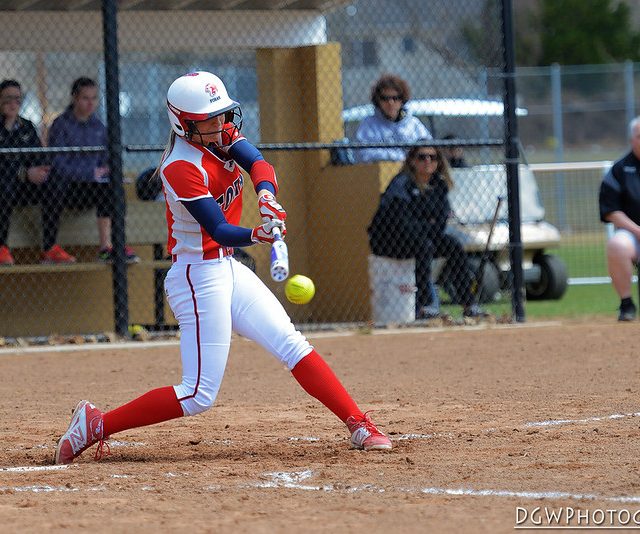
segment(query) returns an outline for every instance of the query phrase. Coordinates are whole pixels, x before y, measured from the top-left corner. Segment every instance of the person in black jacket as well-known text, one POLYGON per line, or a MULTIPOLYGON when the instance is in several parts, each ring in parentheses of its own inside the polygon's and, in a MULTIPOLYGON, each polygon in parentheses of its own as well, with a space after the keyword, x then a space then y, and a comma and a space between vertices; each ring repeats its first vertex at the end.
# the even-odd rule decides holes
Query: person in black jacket
MULTIPOLYGON (((43 263, 61 262, 68 263, 76 260, 55 244, 58 227, 57 221, 51 221, 51 213, 55 211, 54 204, 60 201, 62 193, 57 182, 49 179, 50 167, 45 156, 41 154, 26 154, 0 154, 0 265, 12 265, 15 261, 8 247, 8 236, 11 216, 15 206, 40 203, 42 207, 43 245, 41 259, 43 263)), ((16 80, 6 79, 0 82, 0 148, 24 148, 41 147, 41 143, 34 125, 30 121, 19 115, 23 97, 20 84, 16 80)))
POLYGON ((636 317, 636 307, 631 296, 633 265, 640 260, 640 117, 636 117, 629 123, 629 136, 632 150, 615 162, 605 175, 601 184, 599 194, 599 208, 601 222, 612 223, 616 229, 607 245, 608 270, 614 287, 620 298, 618 321, 633 321, 636 317))
MULTIPOLYGON (((464 154, 463 148, 459 146, 452 147, 448 147, 442 151, 447 158, 450 167, 455 168, 465 168, 469 167, 465 159, 464 154)), ((453 141, 457 139, 456 135, 450 133, 442 137, 443 140, 453 141)))
POLYGON ((394 177, 381 197, 380 204, 368 229, 370 246, 373 254, 399 259, 415 258, 415 272, 417 289, 416 302, 416 318, 428 318, 431 301, 431 265, 434 257, 446 257, 448 271, 458 299, 463 306, 463 315, 467 317, 478 317, 487 315, 474 302, 472 290, 473 274, 462 245, 456 238, 446 233, 447 221, 451 211, 448 194, 453 185, 449 167, 440 150, 430 146, 410 148, 400 173, 394 177))

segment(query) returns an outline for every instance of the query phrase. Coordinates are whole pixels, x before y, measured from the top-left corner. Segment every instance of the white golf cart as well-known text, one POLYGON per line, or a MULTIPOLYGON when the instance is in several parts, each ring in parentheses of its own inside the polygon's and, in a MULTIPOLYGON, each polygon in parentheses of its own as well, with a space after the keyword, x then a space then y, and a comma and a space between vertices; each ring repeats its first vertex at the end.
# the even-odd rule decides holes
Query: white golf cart
MULTIPOLYGON (((509 232, 507 217, 506 186, 506 173, 504 165, 487 165, 452 169, 455 186, 449 195, 455 217, 449 223, 447 231, 460 239, 471 258, 472 264, 476 269, 486 248, 489 255, 482 274, 482 282, 479 294, 481 302, 488 302, 499 297, 500 290, 510 287, 509 232), (488 249, 487 244, 491 224, 499 197, 504 198, 488 249)), ((533 300, 560 299, 567 289, 567 273, 565 265, 559 257, 547 253, 547 248, 558 247, 561 237, 557 228, 544 220, 545 211, 541 203, 535 176, 527 165, 519 165, 519 174, 521 214, 521 236, 523 247, 523 269, 527 298, 533 300)), ((452 288, 448 285, 444 261, 439 261, 434 268, 434 275, 455 302, 456 296, 451 294, 452 288)))

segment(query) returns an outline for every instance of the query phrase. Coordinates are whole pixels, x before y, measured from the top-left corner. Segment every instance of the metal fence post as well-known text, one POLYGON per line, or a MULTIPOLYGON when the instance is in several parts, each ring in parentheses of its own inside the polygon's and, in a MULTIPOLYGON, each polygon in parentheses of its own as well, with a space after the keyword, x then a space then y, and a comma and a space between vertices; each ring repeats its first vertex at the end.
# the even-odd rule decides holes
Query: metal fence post
POLYGON ((521 225, 518 163, 518 134, 516 112, 515 66, 514 49, 512 6, 511 0, 502 0, 502 13, 504 68, 505 141, 508 205, 510 252, 511 269, 513 285, 512 290, 512 309, 517 322, 525 322, 525 312, 523 303, 524 281, 522 264, 523 258, 523 253, 521 237, 521 225))
MULTIPOLYGON (((559 64, 555 63, 550 68, 551 76, 552 99, 553 119, 553 129, 555 145, 555 155, 556 163, 564 162, 563 128, 561 68, 559 64)), ((557 201, 556 206, 558 224, 562 230, 566 228, 565 195, 564 173, 558 172, 555 177, 557 201)))
POLYGON ((123 336, 128 335, 128 302, 127 269, 124 252, 125 240, 125 200, 123 182, 121 130, 120 126, 119 91, 118 49, 117 34, 117 5, 116 0, 103 0, 102 4, 105 69, 106 101, 108 139, 107 145, 114 210, 112 220, 113 264, 113 289, 115 330, 117 334, 123 336))
POLYGON ((635 98, 634 75, 634 63, 630 60, 626 60, 624 66, 625 97, 625 108, 626 124, 628 125, 635 116, 635 98))

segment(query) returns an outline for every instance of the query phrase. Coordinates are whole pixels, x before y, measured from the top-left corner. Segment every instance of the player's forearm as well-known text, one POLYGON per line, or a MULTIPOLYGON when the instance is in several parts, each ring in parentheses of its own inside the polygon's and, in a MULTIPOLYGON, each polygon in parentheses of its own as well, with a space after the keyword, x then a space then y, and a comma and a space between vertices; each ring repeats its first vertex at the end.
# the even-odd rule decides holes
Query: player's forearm
POLYGON ((183 203, 185 207, 194 218, 207 232, 215 241, 221 245, 229 247, 242 247, 249 246, 253 244, 251 237, 252 230, 251 229, 233 225, 227 222, 220 208, 216 202, 212 197, 209 197, 183 203))
POLYGON ((219 244, 229 247, 245 247, 253 245, 252 236, 252 230, 248 228, 233 225, 225 222, 225 223, 218 224, 212 236, 219 244))
POLYGON ((258 197, 259 197, 266 193, 270 193, 275 196, 276 193, 272 183, 268 182, 264 181, 266 182, 261 182, 256 185, 256 190, 258 197))

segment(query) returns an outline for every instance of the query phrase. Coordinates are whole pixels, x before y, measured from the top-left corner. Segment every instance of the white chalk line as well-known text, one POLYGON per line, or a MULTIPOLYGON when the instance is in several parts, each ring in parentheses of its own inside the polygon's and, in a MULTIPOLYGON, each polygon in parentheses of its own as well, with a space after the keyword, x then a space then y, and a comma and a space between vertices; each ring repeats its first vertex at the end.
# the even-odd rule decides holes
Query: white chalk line
POLYGON ((640 503, 640 496, 609 496, 590 493, 576 493, 556 491, 526 491, 495 489, 454 488, 435 487, 415 488, 408 487, 387 489, 382 486, 374 484, 362 484, 353 486, 344 484, 331 484, 313 485, 301 482, 310 481, 314 474, 310 468, 302 471, 286 472, 270 472, 262 475, 269 480, 254 483, 249 486, 262 489, 279 488, 312 491, 353 493, 361 491, 379 493, 398 491, 405 493, 419 493, 427 495, 437 495, 460 496, 511 498, 534 500, 546 499, 551 500, 578 500, 601 501, 623 503, 640 503))
POLYGON ((98 491, 106 491, 107 488, 103 486, 88 487, 84 488, 64 486, 35 485, 26 486, 6 487, 0 486, 0 493, 7 492, 23 492, 40 493, 63 492, 70 492, 89 491, 93 492, 98 491))
POLYGON ((229 446, 235 443, 234 442, 234 441, 230 439, 226 438, 213 438, 215 439, 206 440, 202 440, 203 445, 204 444, 211 445, 220 445, 229 446))
MULTIPOLYGON (((618 413, 601 416, 594 416, 572 419, 555 419, 539 421, 530 421, 515 427, 527 429, 536 428, 543 428, 547 427, 552 428, 567 425, 574 425, 587 424, 595 422, 603 422, 616 421, 627 418, 640 417, 640 412, 630 412, 628 413, 618 413)), ((464 437, 473 431, 466 430, 461 432, 443 432, 426 434, 412 433, 397 435, 391 435, 392 441, 445 438, 455 438, 460 436, 464 437)), ((513 426, 507 426, 500 428, 489 428, 476 431, 474 433, 489 434, 514 428, 513 426)))
MULTIPOLYGON (((399 487, 386 488, 382 485, 369 483, 354 485, 344 483, 316 484, 310 483, 315 473, 310 469, 288 472, 284 471, 268 472, 261 475, 265 480, 252 483, 237 485, 241 488, 274 489, 286 489, 306 491, 349 493, 363 492, 378 493, 400 492, 405 493, 417 493, 426 495, 472 497, 513 498, 531 500, 562 500, 599 501, 636 504, 640 503, 640 496, 610 496, 593 493, 576 493, 560 491, 531 491, 496 489, 491 488, 479 489, 470 487, 458 488, 434 487, 399 487)), ((30 485, 28 486, 0 487, 0 492, 21 492, 44 493, 56 492, 105 491, 111 489, 104 486, 95 486, 84 488, 70 486, 30 485)), ((202 488, 206 491, 219 491, 223 490, 223 485, 209 485, 202 488)), ((144 485, 139 488, 143 491, 155 491, 155 486, 144 485)), ((136 476, 112 474, 110 478, 136 478, 136 476)), ((59 469, 67 468, 70 466, 41 466, 59 469)), ((173 473, 166 473, 165 476, 171 477, 178 476, 173 473)), ((10 468, 15 471, 19 468, 10 468)), ((188 476, 187 472, 182 474, 188 476)))
POLYGON ((51 353, 89 351, 103 350, 104 351, 142 349, 179 346, 180 340, 170 340, 167 341, 129 342, 97 343, 36 346, 26 347, 14 347, 0 348, 0 356, 14 355, 18 354, 51 353))
POLYGON ((0 468, 0 472, 27 472, 50 471, 56 471, 65 470, 72 466, 70 465, 49 465, 47 466, 24 466, 10 467, 0 468))
POLYGON ((454 435, 453 433, 431 433, 433 434, 407 433, 409 434, 394 435, 390 438, 394 441, 400 441, 420 439, 432 439, 440 437, 450 437, 454 435))
POLYGON ((300 482, 311 478, 314 473, 310 468, 305 470, 294 472, 275 472, 265 473, 263 476, 271 480, 269 480, 248 485, 249 487, 262 488, 281 488, 294 489, 308 491, 322 491, 326 492, 335 491, 340 491, 348 493, 352 493, 360 491, 366 491, 380 493, 384 492, 385 489, 373 484, 366 484, 354 486, 343 484, 334 485, 336 484, 313 485, 301 484, 300 482))
POLYGON ((616 420, 633 417, 640 417, 640 412, 634 412, 632 413, 620 413, 603 416, 595 416, 577 419, 562 419, 539 421, 525 423, 524 427, 548 427, 565 425, 576 424, 587 424, 593 422, 598 422, 616 420))
POLYGON ((457 332, 471 332, 489 330, 504 330, 530 328, 541 328, 548 327, 559 326, 563 323, 559 321, 543 321, 531 323, 510 323, 506 324, 494 323, 480 323, 472 325, 449 326, 435 327, 414 327, 375 329, 370 332, 371 335, 415 334, 424 333, 430 334, 434 333, 457 332))
POLYGON ((148 443, 142 442, 130 442, 114 440, 108 440, 109 446, 112 447, 146 447, 148 443))
POLYGON ((640 503, 640 496, 607 496, 595 494, 576 494, 568 492, 551 491, 543 492, 484 489, 462 488, 446 488, 430 487, 428 488, 423 488, 419 491, 424 494, 435 495, 466 496, 483 497, 498 497, 515 498, 535 500, 543 499, 560 500, 558 499, 579 500, 602 501, 624 503, 640 503))

